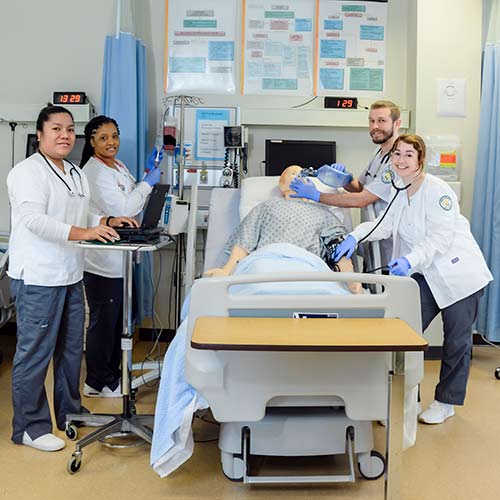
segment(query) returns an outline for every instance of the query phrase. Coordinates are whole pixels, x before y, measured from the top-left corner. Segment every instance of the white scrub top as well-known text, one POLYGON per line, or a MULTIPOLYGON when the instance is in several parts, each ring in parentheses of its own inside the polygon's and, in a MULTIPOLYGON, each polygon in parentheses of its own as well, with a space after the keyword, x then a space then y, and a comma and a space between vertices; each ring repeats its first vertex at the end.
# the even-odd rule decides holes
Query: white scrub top
MULTIPOLYGON (((419 189, 409 200, 406 192, 401 192, 379 226, 367 240, 375 240, 393 236, 393 258, 406 257, 411 265, 410 273, 420 272, 424 276, 438 305, 442 309, 482 289, 493 279, 479 247, 471 234, 469 222, 460 212, 456 195, 446 182, 430 174, 427 174, 419 189)), ((377 221, 360 224, 352 233, 357 242, 376 225, 377 221)))
MULTIPOLYGON (((372 204, 374 214, 371 217, 368 207, 361 208, 361 222, 368 222, 374 220, 386 207, 391 198, 391 192, 392 186, 390 180, 390 175, 392 165, 390 153, 383 154, 380 148, 379 149, 365 170, 359 177, 359 181, 363 184, 363 188, 380 198, 372 204)), ((386 265, 389 261, 392 254, 392 241, 389 239, 380 241, 381 259, 382 265, 386 265)), ((375 264, 371 262, 367 264, 370 267, 375 264)))
MULTIPOLYGON (((91 202, 90 202, 91 210, 103 216, 122 216, 135 217, 141 212, 152 189, 148 183, 144 182, 137 183, 135 179, 127 168, 122 162, 115 160, 116 170, 109 167, 95 157, 91 157, 83 168, 89 182, 91 202)), ((123 277, 123 252, 106 250, 87 250, 85 261, 85 271, 101 276, 111 278, 118 278, 123 277)))
POLYGON ((54 172, 38 152, 14 166, 7 176, 7 185, 11 208, 11 232, 9 242, 9 265, 8 274, 11 278, 24 280, 26 285, 51 286, 62 286, 76 283, 83 278, 84 251, 68 240, 71 226, 84 227, 98 225, 99 217, 89 213, 89 187, 86 177, 80 169, 64 161, 64 174, 51 162, 54 172), (70 197, 70 188, 74 195, 70 197))

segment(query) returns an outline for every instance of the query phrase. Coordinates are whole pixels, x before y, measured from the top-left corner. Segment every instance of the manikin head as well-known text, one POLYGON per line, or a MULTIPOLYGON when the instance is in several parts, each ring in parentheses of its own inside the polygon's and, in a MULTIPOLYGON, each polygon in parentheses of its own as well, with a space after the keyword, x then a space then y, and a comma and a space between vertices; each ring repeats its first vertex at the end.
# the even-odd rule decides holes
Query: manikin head
POLYGON ((283 196, 288 200, 291 194, 297 194, 290 188, 290 184, 294 178, 299 176, 302 170, 302 167, 295 165, 291 165, 284 170, 280 176, 279 183, 279 188, 283 196))

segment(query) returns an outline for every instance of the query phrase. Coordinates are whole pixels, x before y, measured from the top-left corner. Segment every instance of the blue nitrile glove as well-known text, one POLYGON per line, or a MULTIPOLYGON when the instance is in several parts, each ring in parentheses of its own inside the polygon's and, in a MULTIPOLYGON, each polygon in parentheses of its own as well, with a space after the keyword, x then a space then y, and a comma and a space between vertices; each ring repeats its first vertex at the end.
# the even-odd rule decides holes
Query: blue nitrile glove
POLYGON ((340 172, 346 172, 347 170, 345 165, 341 163, 334 163, 330 165, 331 168, 336 170, 340 172))
POLYGON ((346 258, 350 258, 354 252, 357 244, 356 240, 353 236, 349 235, 334 249, 333 258, 334 262, 338 262, 344 255, 346 258))
POLYGON ((411 268, 411 264, 406 257, 400 257, 389 262, 388 266, 389 268, 390 274, 398 276, 406 276, 411 268))
POLYGON ((158 167, 154 167, 148 171, 145 175, 143 181, 147 183, 152 187, 160 181, 160 179, 162 172, 160 168, 158 167))
POLYGON ((319 202, 320 197, 320 193, 312 181, 308 178, 303 179, 295 178, 290 184, 290 188, 297 193, 290 195, 290 198, 304 198, 319 202))
POLYGON ((151 171, 160 164, 163 158, 164 152, 163 148, 160 149, 159 154, 156 147, 154 147, 148 157, 146 162, 145 169, 146 173, 151 171))
POLYGON ((352 174, 348 172, 343 164, 335 163, 331 165, 324 165, 318 169, 317 178, 323 183, 331 187, 338 188, 343 187, 351 182, 353 178, 352 174))

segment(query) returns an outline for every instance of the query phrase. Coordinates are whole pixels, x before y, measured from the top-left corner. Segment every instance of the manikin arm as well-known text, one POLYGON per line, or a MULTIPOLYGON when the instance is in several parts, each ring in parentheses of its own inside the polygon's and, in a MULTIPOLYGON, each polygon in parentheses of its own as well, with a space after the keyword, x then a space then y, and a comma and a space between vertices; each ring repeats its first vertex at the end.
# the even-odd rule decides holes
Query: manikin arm
POLYGON ((238 263, 247 256, 250 254, 242 247, 235 245, 232 249, 228 259, 225 265, 221 268, 214 268, 206 271, 204 274, 205 277, 223 276, 227 276, 231 274, 238 263))
MULTIPOLYGON (((337 263, 340 272, 354 272, 353 265, 351 259, 347 259, 346 257, 342 257, 337 263)), ((347 285, 350 291, 354 294, 358 294, 362 292, 362 286, 360 282, 348 282, 347 285)))

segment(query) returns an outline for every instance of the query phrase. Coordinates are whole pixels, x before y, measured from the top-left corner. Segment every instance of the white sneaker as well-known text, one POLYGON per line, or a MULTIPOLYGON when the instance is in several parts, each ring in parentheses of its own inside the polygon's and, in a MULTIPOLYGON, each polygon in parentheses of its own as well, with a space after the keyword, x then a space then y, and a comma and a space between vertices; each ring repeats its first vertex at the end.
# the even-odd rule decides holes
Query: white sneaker
POLYGON ((22 440, 22 444, 43 451, 57 451, 63 449, 65 446, 65 441, 50 433, 45 434, 33 440, 30 437, 25 431, 22 440))
POLYGON ((121 388, 121 384, 119 384, 115 390, 111 390, 111 389, 105 385, 101 391, 95 389, 85 383, 84 385, 83 392, 84 396, 89 397, 112 398, 118 398, 122 397, 121 388))
POLYGON ((429 406, 426 410, 421 413, 418 418, 420 422, 428 424, 440 424, 449 418, 455 415, 454 406, 450 404, 444 403, 434 400, 429 406))

